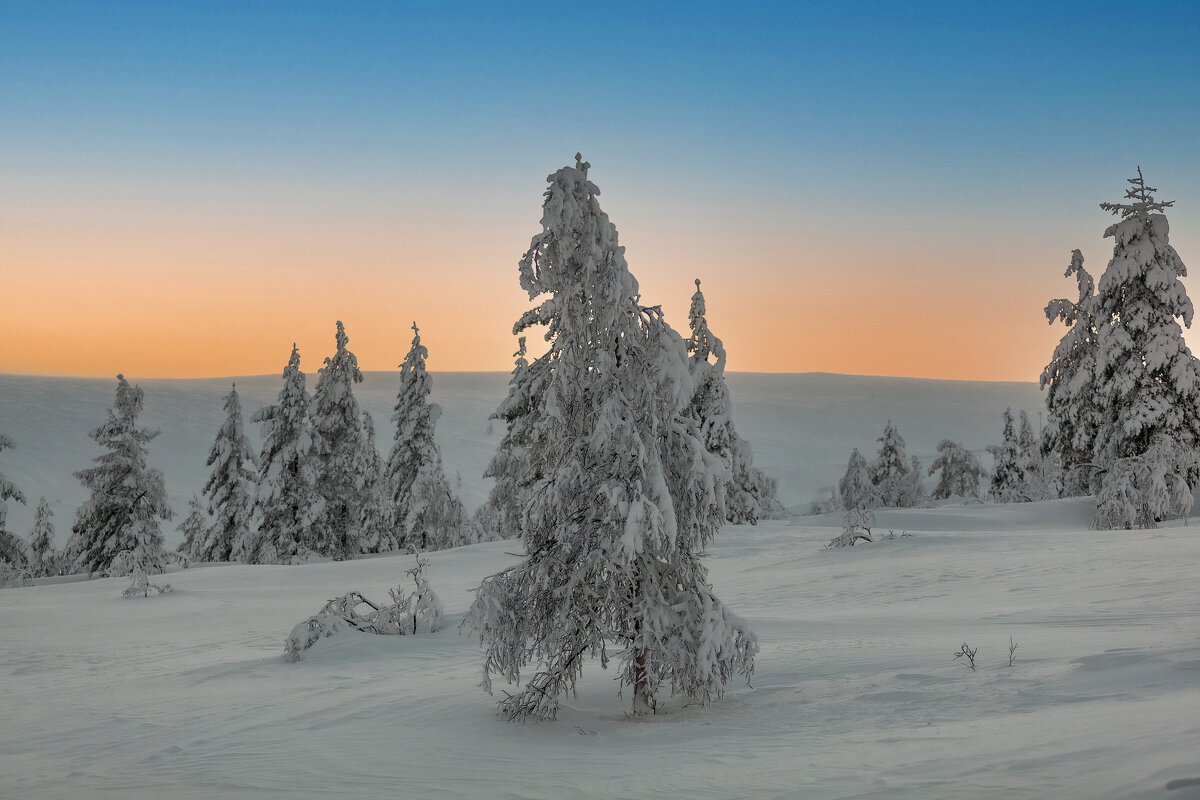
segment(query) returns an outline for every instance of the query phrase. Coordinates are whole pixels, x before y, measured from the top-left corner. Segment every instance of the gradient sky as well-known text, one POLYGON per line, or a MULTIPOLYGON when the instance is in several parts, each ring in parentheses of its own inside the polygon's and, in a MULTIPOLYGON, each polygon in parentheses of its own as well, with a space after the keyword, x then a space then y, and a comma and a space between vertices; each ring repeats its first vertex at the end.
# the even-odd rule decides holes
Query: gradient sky
MULTIPOLYGON (((1177 207, 1169 212, 1175 249, 1200 274, 1200 8, 1194 2, 1149 4, 831 3, 679 3, 7 3, 0 1, 0 372, 135 377, 221 376, 280 372, 296 340, 310 372, 333 350, 334 320, 342 319, 364 369, 391 369, 403 358, 417 319, 434 370, 509 370, 515 345, 510 326, 529 303, 517 282, 516 263, 538 229, 545 177, 582 151, 644 293, 682 331, 695 277, 703 279, 711 328, 727 342, 730 370, 837 372, 965 379, 1036 380, 1062 331, 1042 317, 1047 300, 1075 292, 1063 273, 1076 246, 1098 277, 1112 252, 1099 202, 1119 199, 1137 166, 1177 207)), ((1185 283, 1200 302, 1200 281, 1185 283)))

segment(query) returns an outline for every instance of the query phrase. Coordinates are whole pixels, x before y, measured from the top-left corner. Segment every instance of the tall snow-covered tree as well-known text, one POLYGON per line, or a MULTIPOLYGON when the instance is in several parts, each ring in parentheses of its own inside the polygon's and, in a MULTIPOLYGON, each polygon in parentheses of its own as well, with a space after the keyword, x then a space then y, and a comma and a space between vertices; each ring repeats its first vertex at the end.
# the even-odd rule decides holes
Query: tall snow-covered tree
POLYGON ((392 525, 405 545, 422 550, 442 549, 464 543, 465 515, 461 504, 451 491, 443 470, 440 451, 435 438, 436 423, 441 414, 441 407, 427 399, 432 389, 432 379, 426 369, 427 349, 421 342, 418 325, 412 324, 414 336, 409 350, 400 366, 400 385, 394 410, 395 436, 386 471, 387 481, 392 494, 390 511, 392 525))
POLYGON ((161 572, 164 564, 163 538, 158 522, 170 519, 172 512, 168 503, 162 473, 146 465, 147 445, 159 432, 137 426, 137 418, 143 409, 144 395, 140 387, 130 385, 122 375, 118 375, 115 401, 106 421, 88 435, 107 451, 94 459, 97 465, 74 473, 92 495, 77 511, 70 539, 66 548, 67 556, 76 571, 92 574, 105 571, 120 552, 127 551, 148 572, 161 572))
POLYGON ((53 515, 47 500, 42 496, 36 509, 34 522, 30 537, 30 547, 31 557, 30 570, 35 577, 55 575, 59 572, 59 556, 52 545, 55 533, 52 519, 53 515))
POLYGON ((342 322, 338 320, 335 339, 336 351, 319 371, 318 381, 313 396, 313 421, 318 437, 318 490, 324 500, 324 515, 314 546, 322 554, 331 556, 336 560, 353 558, 360 550, 361 527, 358 512, 362 500, 360 483, 355 471, 361 460, 365 444, 361 419, 361 410, 353 392, 353 384, 363 381, 355 355, 347 349, 348 339, 342 322))
POLYGON ((1181 321, 1190 328, 1194 309, 1180 278, 1187 276, 1186 268, 1168 240, 1168 223, 1163 211, 1174 203, 1154 200, 1154 188, 1146 186, 1139 167, 1137 177, 1130 180, 1124 203, 1103 203, 1100 207, 1122 218, 1104 232, 1105 238, 1114 238, 1114 254, 1099 282, 1097 300, 1100 316, 1098 343, 1099 376, 1093 387, 1101 397, 1102 417, 1093 454, 1106 464, 1120 458, 1143 455, 1158 435, 1165 435, 1184 446, 1193 447, 1200 443, 1200 369, 1182 337, 1181 321))
POLYGON ((1065 277, 1075 276, 1078 288, 1078 300, 1054 299, 1046 306, 1045 313, 1050 324, 1060 320, 1068 327, 1040 378, 1040 387, 1046 391, 1047 423, 1042 433, 1041 455, 1055 457, 1064 470, 1064 491, 1070 495, 1085 493, 1097 487, 1098 473, 1093 463, 1096 435, 1102 420, 1102 399, 1096 385, 1100 379, 1098 333, 1099 306, 1094 280, 1084 267, 1084 259, 1080 250, 1074 250, 1065 277))
POLYGON ((735 672, 750 673, 758 644, 748 626, 713 595, 698 554, 724 521, 720 493, 729 478, 729 464, 706 450, 694 420, 686 413, 694 391, 684 341, 663 321, 660 311, 641 307, 637 283, 628 270, 615 228, 598 205, 598 189, 587 177, 588 164, 578 161, 549 176, 541 228, 519 265, 521 284, 532 299, 547 296, 517 324, 517 330, 545 325, 550 349, 530 366, 545 381, 512 383, 508 404, 531 403, 528 422, 529 471, 535 477, 523 528, 527 558, 517 566, 483 580, 469 615, 486 648, 484 687, 490 690, 492 673, 514 683, 531 660, 539 667, 525 687, 500 702, 501 713, 513 720, 554 717, 561 694, 573 690, 589 653, 606 665, 613 645, 621 662, 620 683, 632 688, 635 714, 652 710, 660 688, 667 687, 705 703, 720 695, 735 672))
POLYGON ((878 491, 882 504, 886 506, 901 507, 913 504, 916 489, 911 473, 912 467, 907 458, 905 451, 905 441, 890 420, 886 424, 884 434, 878 440, 881 446, 876 460, 871 466, 871 478, 878 491))
POLYGON ((729 462, 731 467, 731 478, 725 492, 725 517, 730 522, 755 524, 767 511, 779 505, 774 496, 775 483, 754 466, 751 445, 738 435, 733 422, 732 405, 724 375, 726 352, 722 342, 708 327, 705 302, 700 280, 696 278, 689 314, 691 335, 687 342, 690 372, 695 388, 689 411, 696 421, 706 448, 712 453, 729 462))
POLYGON ((359 465, 356 471, 359 482, 359 489, 362 499, 359 509, 359 524, 361 532, 361 548, 363 553, 377 553, 390 552, 399 548, 398 538, 388 521, 387 506, 389 501, 383 464, 376 444, 374 420, 365 409, 362 418, 364 444, 359 465))
POLYGON ((931 464, 929 474, 940 473, 938 483, 931 496, 935 499, 945 499, 955 496, 979 500, 980 480, 984 473, 975 455, 960 443, 945 438, 937 447, 938 455, 931 464))
POLYGON ((1146 186, 1140 168, 1125 196, 1127 203, 1103 203, 1100 207, 1122 218, 1104 233, 1114 239, 1114 252, 1098 287, 1098 378, 1094 387, 1100 397, 1100 420, 1092 460, 1104 471, 1095 524, 1099 527, 1118 527, 1128 523, 1129 515, 1115 512, 1114 507, 1128 508, 1129 485, 1139 493, 1141 509, 1133 518, 1139 527, 1151 527, 1172 504, 1159 501, 1164 497, 1189 495, 1200 474, 1194 455, 1200 443, 1200 364, 1185 344, 1178 319, 1190 328, 1194 308, 1180 279, 1186 276, 1186 268, 1168 240, 1169 225, 1163 211, 1174 203, 1154 200, 1154 188, 1146 186), (1184 463, 1182 486, 1169 493, 1163 487, 1184 463))
MULTIPOLYGON (((7 501, 14 500, 22 504, 26 503, 25 497, 12 481, 0 472, 0 531, 5 530, 7 514, 7 501)), ((15 447, 14 441, 8 436, 0 434, 0 452, 15 447)))
POLYGON ((524 513, 527 504, 529 487, 537 478, 530 470, 528 455, 529 433, 537 398, 541 396, 548 372, 540 361, 535 364, 543 368, 537 371, 527 358, 526 336, 519 336, 514 369, 511 376, 509 394, 491 418, 505 422, 506 431, 483 476, 496 479, 486 502, 478 511, 473 521, 479 540, 521 538, 524 513))
POLYGON ((206 496, 211 521, 205 536, 200 541, 194 541, 188 556, 197 561, 206 562, 249 561, 254 549, 251 524, 251 515, 257 477, 257 460, 244 433, 243 418, 240 400, 235 384, 223 401, 226 417, 217 433, 206 462, 212 470, 202 492, 206 496))
POLYGON ((294 344, 291 356, 282 374, 283 384, 276 404, 263 407, 251 420, 263 425, 263 444, 259 459, 260 469, 255 501, 256 535, 254 548, 249 560, 254 563, 292 563, 302 560, 317 547, 317 536, 324 514, 324 500, 318 491, 317 439, 310 416, 311 401, 305 387, 306 379, 300 368, 300 355, 294 344))
POLYGON ((839 483, 839 493, 846 511, 856 508, 861 508, 865 509, 877 507, 882 503, 878 490, 871 479, 870 469, 866 461, 856 447, 851 453, 846 471, 839 483))

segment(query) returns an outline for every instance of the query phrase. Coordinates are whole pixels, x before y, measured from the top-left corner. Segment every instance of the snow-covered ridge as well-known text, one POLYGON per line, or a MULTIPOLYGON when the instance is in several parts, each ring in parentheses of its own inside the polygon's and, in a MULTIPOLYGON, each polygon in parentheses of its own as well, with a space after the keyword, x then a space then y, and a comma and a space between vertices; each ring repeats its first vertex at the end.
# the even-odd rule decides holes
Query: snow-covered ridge
MULTIPOLYGON (((1000 440, 1002 409, 1025 409, 1036 421, 1042 401, 1036 384, 950 381, 812 373, 796 374, 728 373, 737 430, 754 446, 755 463, 779 482, 780 497, 786 506, 804 505, 822 495, 843 474, 852 446, 871 453, 889 418, 906 438, 909 453, 920 457, 927 468, 939 441, 949 437, 976 451, 1000 440)), ((0 468, 28 498, 28 505, 9 503, 8 529, 25 538, 30 532, 38 496, 46 496, 54 513, 57 547, 65 543, 75 511, 88 495, 71 473, 88 466, 100 451, 86 434, 104 419, 112 401, 116 380, 0 375, 0 432, 12 437, 16 446, 0 455, 0 468)), ((248 419, 262 405, 275 402, 282 382, 278 375, 203 379, 129 379, 145 390, 145 405, 139 423, 162 431, 149 445, 149 464, 163 471, 176 519, 163 527, 169 549, 182 539, 176 527, 186 513, 187 501, 209 476, 204 461, 223 417, 222 400, 235 380, 248 419)), ((487 418, 505 396, 509 374, 498 373, 433 373, 432 399, 444 408, 436 430, 448 478, 470 512, 485 500, 491 482, 481 476, 504 429, 487 418)), ((364 372, 365 380, 354 389, 361 405, 373 415, 377 429, 377 445, 385 456, 394 434, 391 415, 399 382, 397 371, 364 372)), ((319 361, 312 353, 301 364, 312 380, 319 361)), ((255 448, 262 443, 257 426, 248 423, 246 432, 255 448)))

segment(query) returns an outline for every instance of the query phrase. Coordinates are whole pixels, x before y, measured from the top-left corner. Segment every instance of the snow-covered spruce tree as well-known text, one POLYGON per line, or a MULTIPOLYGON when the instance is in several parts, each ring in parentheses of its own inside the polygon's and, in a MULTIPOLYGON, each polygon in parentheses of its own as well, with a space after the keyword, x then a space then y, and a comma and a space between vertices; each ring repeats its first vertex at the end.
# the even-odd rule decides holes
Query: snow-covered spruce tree
POLYGON ((938 455, 930 465, 929 475, 940 472, 938 483, 932 494, 933 499, 945 499, 955 496, 972 499, 979 499, 979 488, 980 480, 984 473, 975 455, 960 443, 945 438, 937 447, 938 455))
POLYGON ((259 459, 260 469, 255 502, 256 536, 254 549, 249 559, 252 563, 293 563, 302 560, 317 547, 317 538, 324 512, 324 500, 317 490, 318 465, 316 451, 316 437, 310 415, 311 401, 305 387, 305 374, 301 371, 299 351, 295 345, 282 375, 283 385, 275 405, 265 406, 251 420, 264 426, 263 444, 259 459))
MULTIPOLYGON (((1122 218, 1104 233, 1115 240, 1113 256, 1099 282, 1098 373, 1094 388, 1101 398, 1101 420, 1094 448, 1093 460, 1106 468, 1123 458, 1141 458, 1152 452, 1170 452, 1175 448, 1155 444, 1164 436, 1187 450, 1200 444, 1200 367, 1184 341, 1179 321, 1190 327, 1194 309, 1180 278, 1186 276, 1186 268, 1168 240, 1168 222, 1162 211, 1174 203, 1154 200, 1154 189, 1145 185, 1139 168, 1137 177, 1130 180, 1124 204, 1103 203, 1100 207, 1122 218)), ((1188 481, 1194 483, 1199 476, 1191 471, 1188 481)))
POLYGON ((1045 313, 1050 324, 1060 320, 1068 327, 1040 378, 1040 387, 1046 391, 1047 420, 1040 445, 1042 455, 1060 463, 1063 470, 1063 492, 1069 495, 1085 494, 1098 488, 1099 474, 1093 462, 1096 436, 1102 417, 1101 397, 1096 385, 1100 379, 1098 335, 1099 307, 1093 277, 1085 270, 1082 252, 1074 249, 1065 277, 1075 276, 1078 287, 1078 300, 1054 299, 1046 306, 1045 313))
POLYGON ((881 499, 878 491, 871 479, 870 469, 866 461, 856 447, 850 456, 846 472, 840 480, 838 487, 844 508, 848 511, 855 508, 872 508, 881 505, 881 499))
POLYGON ((1019 426, 1018 439, 1019 461, 1025 495, 1032 501, 1040 501, 1058 497, 1061 493, 1060 488, 1061 478, 1057 464, 1057 459, 1053 453, 1043 453, 1041 445, 1041 437, 1033 431, 1033 427, 1026 410, 1021 410, 1019 414, 1019 426))
POLYGON ((461 503, 453 495, 444 475, 440 452, 434 434, 441 407, 428 401, 433 382, 426 369, 427 348, 421 343, 418 326, 413 322, 414 337, 410 348, 400 367, 400 384, 394 409, 395 437, 387 465, 386 478, 392 494, 390 512, 392 528, 397 531, 403 544, 421 550, 443 549, 464 543, 465 516, 461 503))
POLYGON ((687 411, 693 392, 684 342, 663 320, 659 310, 640 307, 637 283, 628 270, 616 230, 597 203, 598 189, 588 179, 586 162, 551 174, 543 208, 542 227, 520 264, 521 284, 533 298, 548 296, 517 325, 546 324, 549 350, 531 365, 546 381, 535 394, 529 381, 510 385, 510 402, 533 402, 527 421, 529 472, 536 476, 523 526, 526 560, 483 581, 468 616, 486 648, 483 687, 490 691, 493 673, 515 683, 530 661, 540 666, 524 688, 499 702, 501 713, 510 720, 554 717, 562 695, 574 689, 587 654, 607 665, 612 645, 621 661, 620 684, 632 688, 634 713, 652 711, 660 688, 667 687, 705 703, 720 695, 734 673, 750 674, 757 645, 753 632, 712 594, 698 553, 724 522, 720 493, 729 476, 729 465, 706 450, 687 411))
POLYGON ((922 478, 924 474, 917 456, 912 456, 910 460, 910 467, 901 484, 900 498, 898 503, 899 507, 916 507, 922 505, 927 500, 927 495, 922 478))
POLYGON ((751 446, 737 434, 732 418, 732 406, 724 375, 726 354, 722 341, 710 331, 706 318, 706 307, 700 280, 696 278, 689 314, 691 335, 687 342, 690 372, 695 389, 689 411, 697 423, 701 437, 709 451, 731 464, 731 479, 725 493, 725 517, 730 522, 755 524, 771 509, 780 506, 774 496, 775 483, 754 466, 751 446))
MULTIPOLYGON (((22 504, 26 503, 25 497, 12 481, 0 472, 0 532, 5 530, 7 514, 7 502, 12 499, 22 504)), ((0 434, 0 452, 15 447, 14 441, 8 436, 0 434)))
POLYGON ((1014 420, 1011 408, 1006 408, 1003 414, 1003 429, 1001 444, 988 446, 987 450, 993 457, 992 477, 989 492, 989 500, 1000 503, 1028 502, 1029 498, 1026 491, 1020 443, 1014 430, 1014 420))
POLYGON ((382 460, 376 445, 374 420, 371 415, 364 409, 362 419, 364 442, 360 463, 356 471, 359 483, 358 487, 362 500, 359 510, 359 524, 361 532, 361 551, 365 553, 379 553, 390 552, 399 548, 398 539, 387 518, 388 492, 382 460))
POLYGON ((171 519, 162 473, 146 465, 147 445, 159 432, 138 427, 137 418, 143 407, 144 395, 140 387, 130 386, 123 375, 119 375, 113 408, 108 411, 108 420, 88 435, 107 451, 94 459, 96 466, 74 473, 92 495, 77 511, 70 539, 66 548, 67 557, 75 571, 93 574, 105 572, 117 554, 125 550, 149 572, 161 572, 164 563, 163 542, 159 521, 171 519))
POLYGON ((881 444, 877 459, 871 466, 871 478, 879 494, 881 503, 886 506, 901 507, 912 503, 914 488, 911 473, 912 467, 905 454, 905 441, 890 420, 886 424, 884 434, 878 440, 881 444))
POLYGON ((206 462, 212 470, 202 492, 207 498, 207 506, 211 521, 203 537, 194 541, 186 556, 195 561, 208 562, 249 561, 254 548, 251 524, 251 515, 257 475, 257 460, 244 433, 243 420, 240 398, 234 385, 222 403, 227 416, 217 433, 206 462))
POLYGON ((317 488, 324 501, 324 515, 313 544, 314 549, 337 560, 350 559, 360 552, 361 529, 358 511, 362 500, 356 468, 360 464, 365 443, 361 424, 361 410, 353 392, 353 384, 363 380, 355 355, 347 349, 348 339, 342 321, 337 321, 336 350, 319 371, 317 385, 314 391, 312 416, 318 443, 318 473, 317 488))
POLYGON ((42 496, 37 505, 33 527, 30 534, 29 546, 31 554, 30 570, 35 577, 42 577, 59 574, 60 557, 52 545, 55 533, 52 519, 53 515, 47 500, 42 496))
POLYGON ((189 561, 196 550, 207 538, 211 520, 205 505, 197 494, 194 493, 188 504, 189 513, 177 528, 183 535, 183 539, 176 552, 189 561))
POLYGON ((490 418, 504 420, 506 432, 483 476, 496 479, 486 502, 477 512, 472 522, 479 540, 522 538, 522 525, 529 487, 537 477, 530 472, 528 457, 529 430, 537 400, 541 396, 548 372, 540 361, 537 369, 527 360, 526 336, 519 336, 514 369, 511 376, 509 395, 490 418))

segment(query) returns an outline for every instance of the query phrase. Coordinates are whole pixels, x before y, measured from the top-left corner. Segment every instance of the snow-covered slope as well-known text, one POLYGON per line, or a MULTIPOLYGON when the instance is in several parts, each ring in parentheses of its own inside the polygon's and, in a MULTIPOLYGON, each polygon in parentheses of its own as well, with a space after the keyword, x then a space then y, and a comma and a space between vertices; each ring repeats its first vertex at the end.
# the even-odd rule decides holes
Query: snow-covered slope
MULTIPOLYGON (((409 555, 289 567, 235 565, 196 568, 167 575, 174 594, 123 601, 123 578, 64 583, 0 592, 0 670, 5 724, 0 729, 0 797, 25 798, 399 797, 496 798, 620 797, 1005 798, 1195 797, 1200 786, 1168 791, 1171 782, 1200 778, 1200 601, 1194 587, 1200 527, 1175 525, 1151 532, 1087 532, 1088 501, 1061 501, 1046 509, 1050 525, 1034 529, 996 508, 926 510, 914 536, 834 551, 821 549, 835 529, 793 522, 725 528, 708 556, 715 591, 756 628, 762 644, 752 688, 735 682, 725 699, 705 711, 671 698, 654 717, 629 721, 611 674, 588 662, 579 696, 568 700, 557 721, 520 727, 499 720, 492 700, 478 690, 481 662, 477 642, 454 627, 426 637, 379 637, 350 632, 318 643, 301 664, 280 657, 286 633, 332 596, 354 589, 381 600, 412 563, 409 555), (978 651, 974 673, 951 655, 965 642, 978 651), (1019 646, 1009 667, 1009 638, 1019 646)), ((453 622, 462 618, 478 578, 513 562, 513 543, 492 543, 431 554, 429 575, 453 622)))
MULTIPOLYGON (((513 563, 517 543, 494 543, 434 553, 428 575, 450 615, 451 628, 427 637, 375 637, 350 632, 317 644, 302 664, 280 658, 288 631, 334 596, 354 589, 379 600, 405 578, 411 555, 296 566, 204 566, 167 575, 175 593, 123 601, 124 580, 62 581, 0 592, 0 798, 398 797, 741 797, 1152 797, 1176 800, 1200 796, 1200 601, 1193 584, 1200 557, 1200 526, 1174 522, 1156 532, 1087 531, 1095 507, 1086 499, 1033 504, 878 511, 878 529, 898 532, 890 541, 834 551, 821 549, 841 524, 836 515, 723 529, 708 555, 715 591, 757 630, 762 648, 752 689, 740 683, 708 711, 668 699, 657 716, 630 722, 612 674, 589 662, 579 696, 568 700, 557 722, 515 728, 495 717, 493 701, 479 692, 480 650, 456 627, 480 578, 513 563), (951 656, 964 642, 979 651, 974 672, 951 656), (1010 637, 1019 647, 1008 664, 1010 637)), ((979 384, 820 375, 732 375, 736 422, 789 504, 806 502, 839 477, 851 446, 870 452, 888 417, 908 440, 910 452, 928 457, 943 436, 977 449, 997 440, 1006 404, 1037 414, 1039 395, 1032 384, 979 384)), ((83 493, 71 475, 97 452, 85 433, 103 419, 116 382, 0 376, 0 430, 17 440, 0 467, 28 496, 54 499, 60 546, 83 493)), ((204 462, 229 380, 144 381, 147 423, 164 431, 151 445, 151 462, 164 471, 177 511, 205 478, 204 462)), ((487 416, 506 390, 503 374, 436 374, 435 399, 446 407, 438 431, 449 475, 472 508, 487 494, 481 474, 501 431, 488 431, 487 416)), ((356 392, 378 422, 381 449, 389 443, 394 374, 374 373, 356 392)), ((246 411, 274 399, 278 377, 238 378, 246 411)), ((26 534, 33 509, 15 506, 9 528, 26 534)))
MULTIPOLYGON (((781 497, 786 505, 801 505, 826 494, 843 472, 852 447, 873 455, 885 423, 891 418, 907 441, 909 454, 931 462, 940 439, 952 438, 977 451, 1000 440, 1003 408, 1026 409, 1035 421, 1042 402, 1036 384, 960 382, 815 374, 733 374, 728 377, 738 430, 754 447, 756 462, 779 481, 781 497)), ((10 504, 9 529, 27 538, 38 496, 46 496, 54 512, 58 547, 65 542, 76 508, 87 496, 72 474, 101 452, 86 434, 102 422, 113 399, 116 380, 52 378, 0 375, 0 432, 13 438, 17 447, 0 454, 0 469, 27 495, 29 505, 10 504)), ((204 461, 223 416, 222 399, 235 379, 247 418, 262 405, 275 402, 282 381, 277 375, 226 379, 137 381, 146 392, 142 424, 162 431, 149 446, 149 463, 164 472, 170 500, 178 516, 185 512, 188 499, 208 479, 204 461)), ((481 477, 503 430, 487 418, 507 393, 507 373, 434 373, 432 399, 445 409, 436 429, 448 476, 470 512, 485 499, 490 483, 481 477)), ((378 445, 386 458, 395 431, 390 419, 398 383, 396 372, 373 372, 354 391, 376 422, 378 445)), ((165 530, 168 547, 180 542, 176 518, 165 530)), ((246 426, 255 449, 262 443, 256 426, 246 426)), ((309 371, 309 389, 315 385, 315 371, 309 371)))

